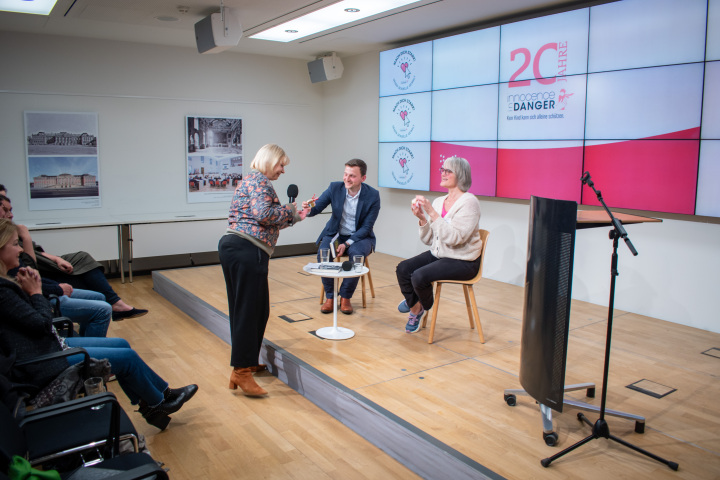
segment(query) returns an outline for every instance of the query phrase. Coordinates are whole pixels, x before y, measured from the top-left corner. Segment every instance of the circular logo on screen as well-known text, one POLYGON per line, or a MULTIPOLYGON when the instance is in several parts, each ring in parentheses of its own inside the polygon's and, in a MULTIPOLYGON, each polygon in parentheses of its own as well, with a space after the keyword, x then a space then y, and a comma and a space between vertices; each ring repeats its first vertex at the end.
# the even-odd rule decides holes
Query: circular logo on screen
POLYGON ((412 86, 416 78, 413 67, 416 60, 415 55, 409 50, 402 50, 396 57, 393 63, 394 69, 393 82, 399 90, 407 90, 412 86))
POLYGON ((414 117, 415 111, 415 106, 409 99, 403 98, 396 102, 393 108, 393 122, 392 127, 395 134, 401 138, 406 138, 411 135, 415 127, 414 117))
POLYGON ((393 152, 391 166, 392 164, 392 178, 400 185, 406 185, 413 179, 414 175, 412 171, 412 163, 414 159, 414 155, 411 149, 406 146, 400 146, 393 152))

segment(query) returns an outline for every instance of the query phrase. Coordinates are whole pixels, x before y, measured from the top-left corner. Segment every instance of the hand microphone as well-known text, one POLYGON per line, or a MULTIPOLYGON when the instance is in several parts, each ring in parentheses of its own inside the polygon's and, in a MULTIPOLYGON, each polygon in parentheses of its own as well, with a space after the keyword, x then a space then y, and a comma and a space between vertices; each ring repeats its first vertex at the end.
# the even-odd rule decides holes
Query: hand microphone
POLYGON ((349 271, 353 268, 353 264, 352 262, 348 260, 349 261, 344 261, 342 264, 342 270, 345 271, 349 271))
POLYGON ((287 189, 287 194, 289 198, 289 203, 294 203, 299 193, 298 187, 294 184, 290 184, 287 189))

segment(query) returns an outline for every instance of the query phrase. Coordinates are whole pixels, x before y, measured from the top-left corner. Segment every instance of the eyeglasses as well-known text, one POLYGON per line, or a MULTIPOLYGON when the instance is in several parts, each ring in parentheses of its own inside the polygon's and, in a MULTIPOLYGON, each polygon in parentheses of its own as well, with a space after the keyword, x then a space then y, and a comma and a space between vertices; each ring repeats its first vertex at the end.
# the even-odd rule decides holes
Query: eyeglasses
POLYGON ((442 175, 446 174, 450 174, 454 172, 453 171, 449 169, 446 169, 442 167, 439 170, 441 174, 442 175))

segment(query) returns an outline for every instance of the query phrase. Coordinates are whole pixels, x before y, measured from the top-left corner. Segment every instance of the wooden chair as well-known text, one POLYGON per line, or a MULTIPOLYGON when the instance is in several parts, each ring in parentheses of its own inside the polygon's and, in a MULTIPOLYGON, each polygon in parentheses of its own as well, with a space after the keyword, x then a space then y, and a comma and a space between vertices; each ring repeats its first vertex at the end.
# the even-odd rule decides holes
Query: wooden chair
MULTIPOLYGON (((463 286, 470 327, 474 329, 474 323, 477 323, 477 327, 479 338, 481 343, 485 343, 484 337, 473 289, 473 285, 481 279, 485 254, 489 233, 487 230, 479 229, 480 237, 482 241, 480 266, 477 275, 473 278, 469 280, 440 280, 436 281, 436 287, 434 303, 432 310, 432 317, 428 341, 429 344, 433 343, 434 334, 439 306, 442 285, 446 283, 451 284, 459 284, 463 286)), ((430 316, 430 312, 424 316, 422 327, 426 326, 428 316, 430 316)))
MULTIPOLYGON (((375 298, 375 296, 372 278, 369 261, 369 255, 364 258, 364 265, 368 268, 368 272, 360 277, 361 282, 362 294, 362 304, 363 308, 366 308, 366 290, 365 277, 367 277, 372 298, 375 298)), ((320 304, 323 304, 325 300, 325 292, 324 287, 321 283, 320 304)), ((336 257, 334 261, 338 262, 342 261, 342 258, 350 258, 346 255, 336 257)))

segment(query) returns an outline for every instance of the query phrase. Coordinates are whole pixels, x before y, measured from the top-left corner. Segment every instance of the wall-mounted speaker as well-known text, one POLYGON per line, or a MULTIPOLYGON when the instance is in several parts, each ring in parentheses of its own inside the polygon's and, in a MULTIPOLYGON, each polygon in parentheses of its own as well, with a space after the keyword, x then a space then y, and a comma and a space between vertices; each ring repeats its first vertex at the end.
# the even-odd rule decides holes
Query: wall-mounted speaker
POLYGON ((195 32, 197 47, 199 53, 217 53, 237 45, 241 39, 243 31, 238 17, 234 10, 229 8, 225 8, 219 13, 214 13, 195 23, 195 32))
POLYGON ((307 64, 311 82, 315 83, 342 78, 343 66, 340 59, 334 52, 332 55, 319 58, 307 64))

